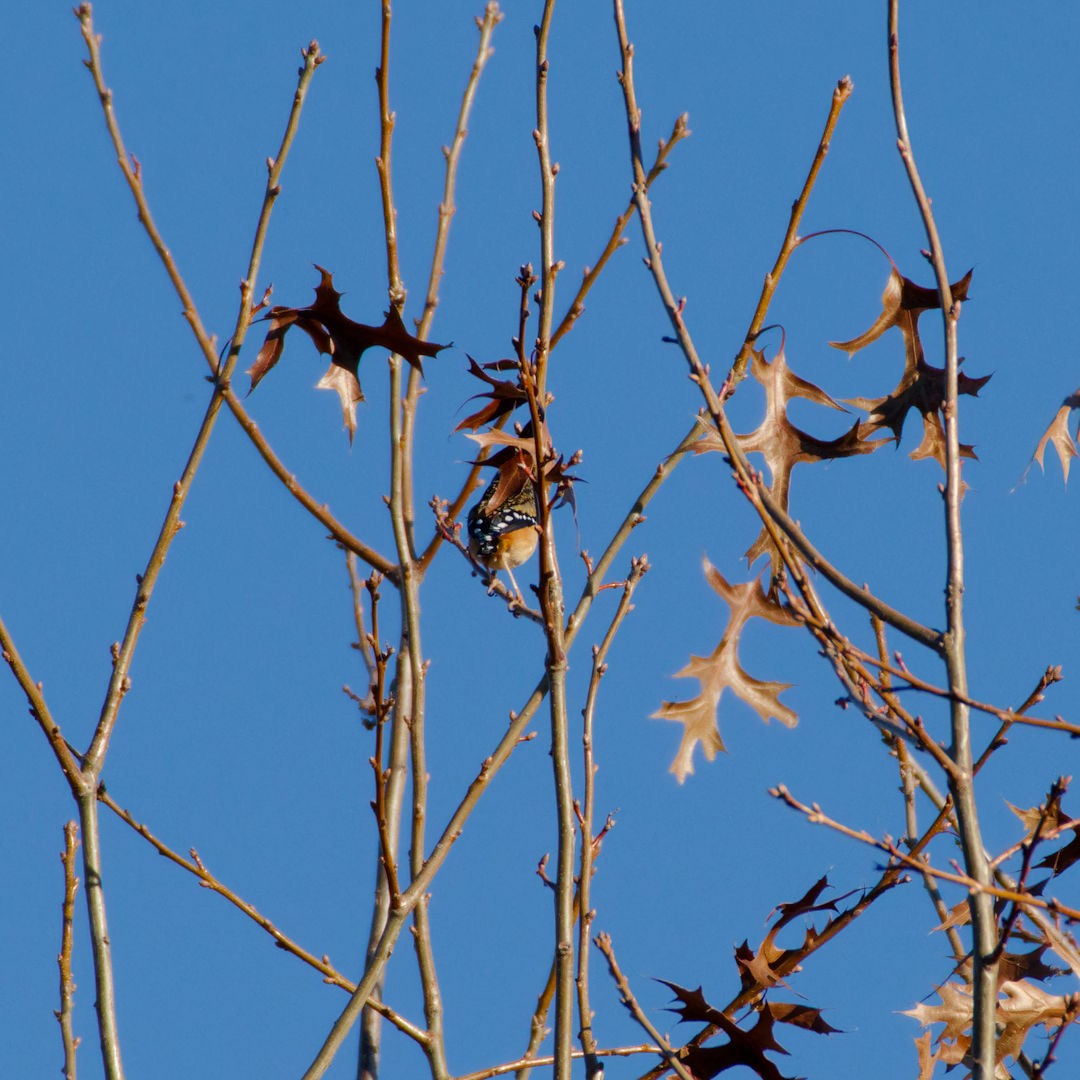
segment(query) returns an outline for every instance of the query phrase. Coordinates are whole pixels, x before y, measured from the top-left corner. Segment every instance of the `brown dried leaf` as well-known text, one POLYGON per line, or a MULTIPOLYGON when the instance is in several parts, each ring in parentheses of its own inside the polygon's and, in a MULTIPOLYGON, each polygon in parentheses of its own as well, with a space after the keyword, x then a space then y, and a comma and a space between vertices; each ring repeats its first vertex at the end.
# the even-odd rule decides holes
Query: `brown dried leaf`
POLYGON ((694 677, 701 683, 701 691, 695 698, 680 702, 665 701, 651 718, 671 720, 684 724, 684 730, 679 749, 670 769, 681 783, 693 772, 693 755, 695 747, 700 744, 707 760, 713 760, 717 752, 725 749, 717 724, 717 709, 724 690, 729 689, 758 712, 764 721, 774 718, 790 728, 797 723, 797 715, 779 701, 779 694, 791 684, 759 680, 746 673, 738 662, 738 640, 747 619, 761 617, 781 625, 799 625, 793 614, 766 595, 758 579, 733 586, 705 559, 703 563, 706 579, 731 608, 728 624, 718 646, 709 657, 691 656, 689 663, 676 673, 674 677, 694 677))
POLYGON ((673 1010, 679 1013, 681 1020, 716 1025, 728 1038, 729 1042, 721 1046, 693 1047, 686 1052, 683 1062, 697 1080, 709 1080, 725 1070, 741 1065, 747 1067, 763 1080, 788 1080, 766 1056, 766 1052, 789 1053, 773 1037, 774 1017, 768 1009, 759 1012, 754 1027, 748 1031, 744 1031, 721 1011, 712 1006, 705 1000, 700 986, 692 991, 666 980, 658 980, 672 991, 679 1003, 673 1010))
POLYGON ((520 405, 527 401, 527 395, 517 381, 499 380, 487 375, 486 370, 505 370, 508 363, 516 370, 517 364, 513 361, 497 361, 481 365, 471 356, 468 356, 470 366, 469 373, 487 383, 491 386, 491 390, 486 393, 474 395, 470 400, 482 397, 490 398, 489 403, 460 422, 454 430, 459 431, 466 429, 475 431, 486 424, 495 422, 502 416, 510 413, 520 405))
POLYGON ((321 266, 315 266, 321 275, 314 303, 307 308, 272 307, 268 316, 270 328, 254 364, 248 371, 252 391, 281 358, 285 335, 291 327, 298 326, 310 337, 318 351, 331 357, 331 367, 317 384, 318 388, 335 390, 340 399, 344 421, 351 443, 356 429, 356 405, 364 399, 358 377, 358 363, 363 352, 372 347, 381 347, 402 357, 422 373, 422 356, 434 356, 447 346, 424 341, 408 334, 397 309, 387 312, 382 326, 370 326, 352 321, 340 311, 341 294, 334 289, 332 274, 321 266))
MULTIPOLYGON (((786 511, 789 506, 791 472, 796 464, 841 458, 873 452, 885 441, 869 441, 864 438, 864 424, 857 422, 844 434, 832 440, 822 440, 800 429, 787 418, 787 406, 792 397, 802 397, 818 404, 843 411, 843 407, 818 386, 794 374, 787 364, 785 352, 783 345, 771 363, 766 360, 763 351, 752 350, 752 373, 764 389, 766 401, 765 415, 760 425, 751 433, 736 436, 745 453, 761 453, 769 470, 773 495, 786 511)), ((774 577, 783 563, 763 528, 756 541, 745 554, 749 566, 766 552, 770 552, 774 577)), ((696 453, 725 450, 722 442, 714 429, 693 446, 696 453)))
MULTIPOLYGON (((1053 995, 1024 980, 1002 982, 997 1000, 996 1019, 1000 1033, 996 1045, 996 1060, 1001 1070, 1006 1057, 1014 1058, 1020 1053, 1025 1039, 1035 1025, 1040 1024, 1051 1030, 1073 1021, 1080 1009, 1080 999, 1075 995, 1053 995)), ((962 1061, 970 1045, 970 1037, 964 1033, 972 1022, 972 997, 967 988, 957 983, 948 983, 938 989, 942 1002, 937 1006, 919 1005, 903 1014, 914 1017, 924 1028, 937 1022, 946 1025, 937 1040, 937 1055, 939 1060, 952 1065, 962 1061)))
MULTIPOLYGON (((1054 419, 1041 438, 1033 456, 1034 460, 1038 462, 1040 469, 1045 470, 1044 455, 1048 443, 1053 445, 1061 463, 1064 479, 1067 484, 1072 459, 1080 453, 1069 430, 1069 420, 1071 411, 1080 407, 1080 389, 1066 398, 1054 419)), ((1080 438, 1080 427, 1078 427, 1078 438, 1080 438)))
POLYGON ((1006 804, 1024 825, 1026 837, 1030 839, 1037 829, 1044 838, 1049 833, 1057 829, 1065 822, 1069 820, 1068 815, 1063 813, 1060 803, 1062 792, 1059 791, 1056 797, 1047 805, 1034 806, 1026 809, 1018 808, 1006 800, 1006 804))
POLYGON ((1043 980, 1067 973, 1065 969, 1048 965, 1043 961, 1042 956, 1048 946, 1044 944, 1027 953, 1013 953, 1005 950, 1000 958, 998 976, 999 984, 1026 979, 1043 980))
POLYGON ((841 1029, 834 1028, 823 1019, 821 1009, 789 1003, 767 1002, 764 1007, 775 1020, 812 1031, 819 1034, 841 1033, 841 1029))
MULTIPOLYGON (((880 337, 893 326, 901 331, 905 344, 905 370, 895 390, 884 398, 851 398, 846 402, 871 414, 859 428, 862 438, 888 427, 899 445, 906 415, 913 407, 921 413, 924 425, 924 435, 919 447, 909 455, 914 459, 933 458, 945 467, 944 437, 939 413, 945 399, 945 371, 927 364, 918 329, 918 319, 924 311, 941 307, 937 291, 919 286, 893 269, 882 296, 882 312, 871 328, 859 337, 846 342, 830 342, 833 346, 851 355, 880 337)), ((972 378, 958 373, 958 393, 975 396, 991 376, 972 378)), ((951 286, 954 302, 966 301, 972 275, 970 270, 962 279, 951 286)), ((971 458, 975 456, 971 445, 961 444, 961 456, 971 458)))
POLYGON ((1049 868, 1054 876, 1061 874, 1067 869, 1080 860, 1080 828, 1072 827, 1073 836, 1065 846, 1050 854, 1036 865, 1040 868, 1049 868))
POLYGON ((935 1066, 939 1059, 937 1054, 931 1051, 931 1034, 928 1030, 914 1040, 917 1050, 919 1070, 917 1080, 932 1080, 935 1066))

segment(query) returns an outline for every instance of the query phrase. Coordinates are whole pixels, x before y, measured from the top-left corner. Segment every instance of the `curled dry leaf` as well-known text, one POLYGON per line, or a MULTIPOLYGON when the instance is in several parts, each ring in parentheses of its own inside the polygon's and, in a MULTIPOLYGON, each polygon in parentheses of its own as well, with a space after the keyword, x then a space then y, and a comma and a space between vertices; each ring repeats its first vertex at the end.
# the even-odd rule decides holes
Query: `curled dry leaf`
POLYGON ((496 379, 486 373, 490 370, 517 370, 517 361, 501 360, 480 365, 472 356, 468 356, 470 374, 488 384, 491 388, 488 392, 474 395, 470 400, 485 397, 491 399, 484 407, 461 421, 454 430, 459 431, 466 429, 476 431, 486 424, 495 422, 502 416, 510 414, 515 409, 527 401, 527 396, 517 380, 513 381, 496 379))
POLYGON ((304 308, 273 306, 266 317, 270 323, 270 328, 254 364, 248 371, 252 390, 277 363, 283 351, 285 334, 295 325, 310 337, 318 351, 331 357, 331 366, 317 384, 317 388, 334 390, 339 396, 345 425, 351 443, 356 430, 356 405, 364 399, 358 376, 358 366, 361 355, 370 347, 381 347, 404 358, 422 373, 422 356, 434 356, 447 346, 424 341, 408 333, 397 310, 391 308, 381 326, 370 326, 352 321, 340 311, 341 294, 334 289, 332 274, 321 266, 315 266, 321 275, 314 304, 304 308))
POLYGON ((703 561, 705 576, 713 588, 728 604, 731 610, 727 627, 719 644, 709 657, 691 656, 689 663, 674 675, 699 679, 701 691, 695 698, 681 702, 665 701, 651 717, 681 722, 685 728, 678 752, 669 769, 681 784, 693 771, 693 753, 699 743, 707 760, 713 760, 717 752, 725 749, 717 724, 718 705, 724 690, 729 689, 758 712, 764 721, 774 718, 791 728, 797 723, 797 714, 779 701, 779 694, 791 684, 756 679, 745 672, 738 661, 738 641, 746 622, 753 617, 760 617, 781 625, 791 626, 800 625, 795 615, 767 596, 758 578, 732 587, 707 559, 703 561))
MULTIPOLYGON (((1069 429, 1069 421, 1072 410, 1080 408, 1080 388, 1064 400, 1054 419, 1041 437, 1032 459, 1044 470, 1044 454, 1048 444, 1053 445, 1061 463, 1064 480, 1068 481, 1071 460, 1080 453, 1069 429)), ((1080 439, 1080 424, 1078 426, 1076 439, 1080 439)))
MULTIPOLYGON (((859 426, 862 438, 888 427, 898 445, 907 413, 914 407, 923 417, 924 435, 919 447, 909 455, 914 459, 932 458, 945 468, 945 444, 940 412, 945 399, 945 371, 927 363, 919 335, 918 320, 924 311, 941 307, 937 289, 922 287, 903 277, 894 267, 882 295, 882 312, 866 332, 849 341, 829 343, 851 355, 880 338, 891 327, 899 328, 905 343, 905 368, 897 387, 886 397, 847 399, 848 403, 869 413, 868 420, 859 426)), ((991 376, 973 378, 958 373, 958 393, 976 396, 991 376)), ((971 270, 951 287, 953 300, 959 304, 967 299, 972 275, 971 270)), ((961 456, 975 458, 972 445, 960 444, 961 456)))

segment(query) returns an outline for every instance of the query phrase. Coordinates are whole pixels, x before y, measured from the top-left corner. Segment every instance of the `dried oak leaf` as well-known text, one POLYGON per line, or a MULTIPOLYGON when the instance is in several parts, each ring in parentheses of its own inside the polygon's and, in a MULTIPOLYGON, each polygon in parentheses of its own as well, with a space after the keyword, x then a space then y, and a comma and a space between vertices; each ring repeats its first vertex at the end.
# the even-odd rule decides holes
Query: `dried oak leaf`
MULTIPOLYGON (((997 1075, 1008 1076, 1003 1065, 1005 1057, 1014 1058, 1020 1053, 1024 1040, 1034 1026, 1042 1023, 1049 1031, 1075 1020, 1080 1010, 1080 998, 1076 995, 1052 995, 1025 980, 1003 982, 999 988, 996 1016, 999 1033, 996 1048, 997 1075)), ((970 1044, 970 1036, 965 1034, 972 1021, 972 996, 965 986, 955 983, 947 983, 938 989, 942 1004, 935 1006, 919 1005, 903 1014, 913 1017, 924 1027, 941 1022, 946 1026, 937 1039, 937 1057, 948 1065, 962 1062, 970 1044)))
POLYGON ((674 675, 699 679, 701 691, 694 699, 679 702, 665 701, 651 718, 676 721, 684 725, 683 738, 670 770, 681 784, 693 771, 693 751, 700 742, 706 760, 713 760, 717 752, 725 749, 717 724, 717 709, 724 690, 729 688, 767 721, 772 717, 791 728, 797 723, 797 714, 779 701, 779 694, 791 684, 756 679, 745 672, 738 661, 738 641, 746 622, 755 615, 781 625, 799 625, 796 616, 766 595, 758 579, 733 586, 705 559, 703 563, 705 576, 712 587, 730 607, 729 621, 719 644, 709 657, 691 656, 689 663, 674 675))
POLYGON ((1044 980, 1066 974, 1066 969, 1050 966, 1043 961, 1042 956, 1048 946, 1044 944, 1026 953, 1015 953, 1004 951, 999 962, 998 977, 998 984, 1028 979, 1044 980))
POLYGON ((1037 866, 1041 868, 1049 868, 1054 876, 1058 875, 1080 860, 1080 827, 1073 826, 1071 831, 1073 835, 1069 842, 1061 848, 1045 857, 1037 866))
POLYGON ((827 1034, 842 1033, 840 1029, 836 1029, 825 1021, 820 1009, 791 1003, 769 1002, 762 1007, 772 1015, 774 1020, 800 1027, 818 1034, 827 1034))
MULTIPOLYGON (((1032 458, 1039 463, 1040 469, 1045 470, 1044 455, 1048 443, 1053 445, 1061 463, 1064 480, 1067 484, 1071 460, 1080 453, 1069 430, 1069 420, 1072 410, 1080 408, 1080 388, 1064 400, 1054 419, 1042 436, 1032 458)), ((1080 425, 1078 425, 1077 438, 1080 439, 1080 425)))
POLYGON ((725 1045, 708 1047, 694 1046, 685 1052, 682 1061, 697 1080, 709 1080, 725 1070, 741 1065, 750 1069, 763 1080, 792 1080, 782 1076, 775 1064, 764 1055, 768 1051, 784 1054, 788 1053, 773 1037, 774 1017, 769 1010, 758 1012, 756 1024, 748 1031, 744 1031, 721 1011, 710 1005, 704 997, 700 986, 692 991, 666 980, 658 980, 672 991, 679 1003, 671 1009, 679 1014, 682 1021, 707 1023, 718 1027, 729 1040, 725 1045))
POLYGON ((1059 791, 1048 803, 1024 809, 1018 808, 1006 800, 1006 805, 1020 820, 1024 826, 1026 838, 1031 839, 1037 830, 1044 838, 1069 820, 1068 815, 1063 812, 1061 806, 1061 797, 1064 791, 1059 791))
POLYGON ((500 380, 487 374, 487 370, 517 370, 518 366, 517 361, 507 360, 495 361, 481 365, 473 357, 466 354, 470 363, 469 374, 487 383, 491 388, 488 392, 474 395, 469 400, 484 397, 491 399, 487 405, 464 419, 454 428, 455 432, 467 429, 475 431, 486 424, 496 422, 501 416, 510 414, 519 406, 527 401, 527 396, 518 381, 500 380))
MULTIPOLYGON (((771 363, 765 359, 764 351, 752 350, 752 373, 764 389, 766 401, 765 415, 760 425, 751 433, 736 436, 745 453, 761 452, 770 473, 772 493, 786 512, 789 506, 791 472, 796 464, 842 458, 872 452, 887 440, 871 441, 864 438, 862 423, 857 421, 846 433, 832 440, 819 439, 795 426, 787 416, 788 402, 794 397, 801 397, 830 408, 845 411, 843 407, 818 386, 794 374, 788 366, 783 344, 771 363)), ((774 576, 781 570, 782 562, 764 527, 753 544, 744 555, 751 567, 762 554, 769 552, 774 576)), ((718 434, 713 429, 694 445, 696 454, 725 449, 718 434)))
MULTIPOLYGON (((924 435, 919 447, 909 455, 914 459, 933 458, 945 468, 945 443, 940 411, 945 399, 945 371, 927 364, 918 329, 918 319, 924 311, 941 307, 937 290, 918 286, 893 268, 882 296, 882 312, 868 331, 850 341, 829 343, 850 356, 879 338, 893 326, 900 330, 905 342, 905 369, 897 387, 886 397, 847 399, 847 403, 868 412, 870 417, 859 427, 862 438, 884 428, 892 430, 895 442, 899 444, 905 419, 912 408, 916 408, 923 417, 924 435)), ((958 393, 976 396, 991 376, 973 378, 958 372, 958 393)), ((971 271, 950 287, 955 302, 966 301, 972 275, 971 271)), ((975 458, 972 445, 960 444, 961 456, 975 458)))
POLYGON ((270 323, 270 328, 254 364, 248 371, 252 391, 281 358, 285 335, 291 327, 297 326, 309 336, 319 352, 331 356, 331 366, 317 384, 317 388, 334 390, 340 398, 344 422, 351 443, 356 431, 356 405, 364 399, 358 377, 358 363, 363 352, 372 347, 380 347, 402 356, 422 374, 422 356, 434 356, 447 346, 424 341, 409 334, 397 310, 391 308, 381 326, 370 326, 352 321, 341 312, 339 302, 342 295, 334 289, 332 274, 316 264, 322 278, 315 291, 315 303, 305 308, 273 306, 266 317, 270 323))
POLYGON ((769 917, 779 911, 779 916, 755 954, 745 941, 735 949, 735 959, 739 970, 742 992, 764 990, 784 981, 779 972, 789 973, 797 970, 797 965, 813 948, 820 935, 812 923, 805 931, 802 945, 792 950, 776 945, 776 938, 780 931, 798 917, 821 911, 836 911, 838 900, 819 903, 818 898, 829 885, 827 877, 823 876, 797 901, 780 904, 769 917))
POLYGON ((919 1071, 917 1080, 933 1080, 934 1069, 939 1059, 937 1053, 932 1052, 931 1043, 931 1034, 928 1030, 914 1040, 917 1052, 919 1071))

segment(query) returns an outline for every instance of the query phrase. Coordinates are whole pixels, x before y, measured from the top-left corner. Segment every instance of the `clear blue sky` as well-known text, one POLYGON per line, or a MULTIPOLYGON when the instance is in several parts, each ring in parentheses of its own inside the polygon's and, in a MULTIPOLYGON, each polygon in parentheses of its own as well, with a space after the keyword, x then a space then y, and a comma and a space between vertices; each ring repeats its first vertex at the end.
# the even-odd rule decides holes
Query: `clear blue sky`
MULTIPOLYGON (((2 275, 10 312, 0 365, 0 610, 69 740, 84 747, 98 715, 115 640, 209 394, 204 365, 115 165, 69 3, 34 3, 8 15, 2 275)), ((356 974, 362 957, 375 862, 369 806, 371 738, 340 686, 363 687, 342 555, 289 498, 227 415, 219 425, 155 597, 104 776, 111 794, 180 852, 195 846, 212 870, 311 951, 356 974)), ((732 945, 762 939, 766 915, 826 873, 839 893, 874 882, 874 853, 802 822, 765 794, 778 781, 852 826, 897 836, 903 828, 895 768, 862 718, 833 705, 841 690, 807 636, 761 624, 747 631, 741 659, 751 674, 794 684, 783 698, 801 717, 789 731, 725 695, 719 723, 729 750, 679 787, 668 771, 680 730, 648 717, 664 698, 691 696, 696 684, 669 676, 717 644, 728 613, 700 576, 704 554, 734 582, 757 527, 715 455, 682 464, 624 554, 647 552, 653 565, 611 656, 598 719, 598 813, 618 812, 594 885, 595 929, 611 932, 624 970, 662 1028, 677 1027, 658 977, 697 987, 721 1005, 738 989, 732 945)), ((965 472, 971 687, 978 699, 1019 705, 1050 662, 1067 676, 1041 710, 1077 719, 1076 504, 1055 460, 1014 491, 1042 429, 1079 381, 1075 344, 1077 13, 1072 6, 918 2, 902 9, 902 56, 910 130, 954 278, 976 268, 959 338, 969 375, 994 374, 978 400, 963 400, 962 437, 980 456, 965 472)), ((316 37, 329 58, 315 78, 271 228, 260 286, 273 281, 277 303, 309 303, 317 262, 331 269, 352 318, 375 323, 387 300, 376 173, 379 4, 100 2, 94 9, 118 116, 160 226, 209 326, 223 342, 231 327, 266 172, 290 103, 301 46, 316 37)), ((700 352, 722 373, 739 346, 813 153, 837 78, 855 83, 802 229, 856 228, 878 239, 908 275, 930 285, 921 226, 895 147, 887 84, 884 4, 627 3, 647 149, 687 110, 693 132, 652 192, 667 268, 700 352)), ((346 999, 105 814, 106 870, 126 1069, 131 1077, 298 1077, 346 999)), ((539 261, 532 63, 538 4, 508 3, 471 122, 434 339, 456 345, 426 364, 417 501, 455 493, 475 448, 453 431, 472 392, 465 352, 484 360, 509 355, 519 264, 539 261)), ((545 721, 515 753, 436 880, 431 908, 453 1070, 461 1074, 520 1054, 550 956, 550 898, 532 872, 555 839, 545 721)), ((636 224, 552 365, 552 425, 561 451, 585 450, 578 495, 581 544, 596 555, 656 465, 683 436, 699 404, 644 266, 636 224)), ((74 810, 51 754, 7 671, 0 682, 7 769, 1 790, 3 894, 0 1073, 14 1078, 56 1074, 62 1057, 56 1021, 62 830, 74 810)), ((946 944, 914 883, 893 892, 791 983, 843 1036, 783 1035, 785 1076, 913 1076, 916 1022, 900 1015, 950 975, 946 944)), ((433 833, 543 671, 539 631, 510 619, 453 552, 443 551, 424 590, 433 833)), ((913 416, 900 449, 795 471, 792 514, 848 574, 928 623, 941 626, 944 567, 937 465, 908 460, 921 426, 913 416)), ((556 238, 562 309, 629 198, 629 173, 615 34, 607 4, 560 4, 551 39, 552 152, 559 165, 556 238)), ((443 176, 443 158, 475 47, 480 0, 396 5, 393 28, 394 175, 409 319, 420 312, 443 176)), ((254 418, 300 481, 362 537, 388 552, 385 360, 365 356, 359 433, 350 451, 334 396, 311 390, 325 363, 295 334, 280 365, 248 401, 254 418)), ((855 336, 874 320, 888 267, 869 244, 838 236, 799 249, 772 307, 793 369, 839 398, 887 394, 900 374, 900 341, 889 339, 851 361, 826 343, 855 336)), ((987 844, 996 851, 1017 837, 1007 806, 1037 804, 1054 776, 1075 771, 1075 747, 1060 737, 1020 732, 982 779, 987 844)), ((81 907, 76 931, 80 1078, 98 1077, 87 930, 81 907)), ((596 957, 593 991, 601 1045, 640 1043, 596 957)), ((599 606, 571 661, 574 716, 614 598, 599 606)), ((407 940, 393 961, 386 1000, 422 1022, 407 940)), ((423 1060, 404 1039, 387 1033, 384 1076, 422 1076, 423 1060)), ((823 438, 838 435, 853 419, 800 403, 791 416, 823 438)), ((571 597, 583 580, 568 514, 558 536, 571 597)), ((757 425, 762 401, 748 382, 731 407, 738 431, 757 425)), ((837 601, 846 632, 865 643, 865 620, 837 601)), ((923 325, 930 362, 941 363, 940 333, 929 315, 923 325)), ((933 680, 942 673, 911 645, 904 656, 933 680)), ((1077 1069, 1075 1038, 1065 1036, 1061 1076, 1077 1069)), ((645 1067, 614 1059, 608 1077, 637 1076, 645 1067)), ((353 1042, 329 1075, 354 1075, 353 1042)), ((931 703, 911 705, 941 725, 931 703)))

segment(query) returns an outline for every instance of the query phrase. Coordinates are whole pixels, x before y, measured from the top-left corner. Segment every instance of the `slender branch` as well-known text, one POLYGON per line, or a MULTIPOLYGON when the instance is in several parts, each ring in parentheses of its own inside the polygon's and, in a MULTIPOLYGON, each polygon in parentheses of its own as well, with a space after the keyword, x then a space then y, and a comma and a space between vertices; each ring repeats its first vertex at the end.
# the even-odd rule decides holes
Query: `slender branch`
POLYGON ((542 200, 538 218, 541 251, 540 298, 535 357, 537 393, 541 402, 545 398, 547 382, 547 367, 551 345, 552 328, 554 315, 554 293, 555 279, 562 266, 554 258, 554 229, 555 181, 559 166, 553 163, 551 156, 547 93, 549 72, 548 41, 554 9, 554 0, 545 0, 541 22, 536 28, 536 127, 532 134, 537 148, 542 200))
POLYGON ((53 718, 43 693, 42 684, 35 682, 26 666, 4 621, 0 617, 0 655, 10 669, 28 702, 31 716, 35 719, 47 738, 73 794, 77 795, 87 785, 82 775, 80 762, 64 738, 59 726, 53 718))
POLYGON ((264 461, 286 489, 309 514, 323 526, 334 540, 347 550, 352 552, 374 570, 382 574, 393 584, 398 584, 401 575, 396 565, 379 552, 362 541, 331 513, 325 503, 321 503, 302 486, 277 455, 246 409, 242 401, 230 387, 222 388, 222 394, 233 415, 264 461))
POLYGON ((79 792, 77 799, 83 844, 83 870, 94 968, 96 997, 95 1004, 102 1061, 106 1080, 124 1080, 117 1020, 115 982, 105 900, 97 800, 94 792, 79 792))
POLYGON ((443 149, 446 165, 443 196, 438 209, 438 224, 424 308, 417 332, 422 339, 429 333, 438 303, 438 291, 443 274, 451 220, 456 212, 455 197, 457 167, 468 132, 468 124, 482 73, 494 51, 491 45, 494 29, 504 17, 496 0, 488 0, 482 17, 476 20, 480 35, 477 52, 463 95, 454 135, 449 146, 443 149))
POLYGON ((310 81, 323 58, 315 41, 303 53, 304 60, 286 127, 276 158, 269 165, 267 183, 241 293, 241 302, 226 363, 219 368, 213 340, 204 328, 193 299, 155 223, 146 198, 139 165, 125 148, 113 107, 112 93, 105 84, 100 53, 100 36, 94 33, 90 4, 83 4, 75 11, 90 57, 86 63, 101 101, 105 122, 123 175, 136 202, 140 221, 151 241, 183 305, 184 314, 216 378, 215 388, 180 479, 174 486, 172 497, 157 539, 138 585, 125 633, 114 657, 113 668, 95 734, 82 767, 91 778, 99 776, 121 703, 130 685, 130 666, 145 619, 146 609, 167 553, 181 526, 180 515, 212 432, 251 317, 252 300, 271 210, 280 189, 280 177, 295 133, 310 81))
MULTIPOLYGON (((495 0, 488 1, 482 18, 477 20, 480 35, 477 53, 463 95, 454 135, 449 146, 444 148, 446 163, 443 197, 440 203, 437 230, 423 313, 416 332, 423 339, 429 335, 438 302, 438 294, 443 274, 451 221, 456 211, 455 200, 457 168, 468 131, 468 124, 482 72, 493 52, 491 42, 495 27, 504 18, 495 0)), ((410 369, 404 427, 407 452, 410 462, 414 440, 415 405, 420 391, 418 372, 410 369)), ((437 527, 430 541, 417 562, 420 573, 424 574, 443 541, 443 533, 437 527)), ((452 518, 460 512, 479 474, 479 466, 473 466, 451 513, 452 518)))
MULTIPOLYGON (((201 886, 220 896, 250 919, 271 937, 279 948, 300 960, 321 974, 324 982, 350 993, 355 989, 355 984, 339 971, 324 953, 320 958, 302 947, 210 871, 195 849, 191 849, 191 859, 185 858, 158 838, 145 824, 140 822, 127 810, 121 807, 102 787, 98 792, 98 800, 154 848, 160 855, 197 878, 201 886)), ((426 1037, 425 1032, 380 1001, 373 999, 370 1005, 405 1034, 422 1044, 426 1037)))
POLYGON ((551 745, 558 834, 555 915, 555 957, 556 979, 554 1039, 554 1080, 570 1080, 573 1033, 574 939, 573 881, 575 836, 572 781, 569 757, 568 714, 566 691, 567 654, 565 641, 563 591, 544 476, 543 409, 546 399, 547 373, 554 314, 555 280, 562 265, 554 260, 555 181, 558 170, 551 157, 548 105, 549 60, 548 44, 554 11, 554 0, 545 0, 542 17, 536 29, 536 127, 532 133, 537 150, 541 186, 539 304, 533 366, 521 363, 522 382, 527 392, 536 448, 538 522, 540 530, 540 605, 548 647, 547 672, 551 729, 551 745))
POLYGON ((76 855, 79 844, 77 823, 71 820, 64 827, 65 849, 61 856, 64 869, 64 896, 62 906, 62 922, 61 947, 58 959, 60 978, 59 992, 60 1007, 55 1014, 60 1025, 64 1055, 63 1074, 66 1080, 76 1080, 77 1068, 76 1053, 80 1040, 73 1032, 73 997, 76 988, 71 969, 73 946, 73 928, 75 897, 79 882, 75 870, 76 855))
POLYGON ((622 1004, 626 1007, 633 1017, 658 1045, 667 1067, 674 1071, 681 1080, 694 1080, 669 1044, 650 1021, 633 994, 628 982, 618 965, 610 936, 602 933, 596 937, 595 943, 607 960, 612 978, 620 992, 622 1004))
POLYGON ((646 521, 645 511, 663 484, 686 455, 692 451, 694 445, 705 431, 705 422, 698 418, 673 450, 657 466, 652 476, 635 500, 596 563, 590 565, 589 575, 577 604, 566 621, 566 648, 571 646, 596 597, 604 587, 604 580, 611 566, 632 532, 646 521))
POLYGON ((849 75, 840 79, 834 92, 824 130, 802 191, 792 206, 788 227, 772 269, 765 277, 761 294, 744 340, 725 386, 731 389, 744 377, 751 355, 753 344, 765 323, 772 299, 791 254, 799 243, 798 229, 811 193, 830 147, 832 137, 842 110, 855 87, 849 75))
MULTIPOLYGON (((554 1056, 540 1056, 538 1057, 523 1057, 516 1061, 457 1076, 453 1080, 482 1080, 517 1072, 528 1065, 541 1067, 554 1065, 554 1056)), ((604 1048, 596 1049, 595 1056, 599 1058, 608 1057, 629 1057, 641 1054, 655 1054, 663 1052, 658 1046, 642 1044, 633 1046, 604 1048)), ((574 1051, 572 1057, 579 1060, 585 1056, 581 1051, 574 1051)))
MULTIPOLYGON (((401 639, 397 677, 408 681, 411 710, 407 716, 397 709, 394 722, 408 731, 411 767, 410 872, 413 878, 423 867, 427 805, 427 772, 425 743, 426 669, 422 652, 419 593, 422 576, 416 562, 413 503, 413 476, 411 442, 417 393, 416 372, 411 369, 409 391, 403 385, 401 356, 390 357, 390 438, 391 476, 390 512, 400 573, 401 639)), ((389 0, 382 0, 380 60, 376 75, 381 136, 379 156, 376 161, 383 210, 389 302, 399 311, 404 307, 407 292, 401 279, 391 165, 395 114, 391 111, 389 71, 392 6, 389 0)), ((424 1048, 434 1080, 446 1080, 449 1074, 445 1058, 441 995, 435 968, 425 899, 413 908, 414 932, 413 939, 423 991, 427 1036, 424 1048)), ((390 900, 392 908, 399 899, 392 885, 390 900)))
POLYGON ((972 1064, 974 1080, 991 1080, 996 1069, 997 934, 990 888, 990 871, 982 842, 975 791, 970 731, 970 708, 960 700, 968 694, 963 611, 964 555, 960 506, 963 493, 959 439, 957 326, 960 305, 953 302, 943 248, 930 205, 915 162, 904 109, 899 61, 899 0, 888 0, 888 32, 890 83, 899 151, 924 224, 940 298, 946 361, 944 414, 946 471, 945 504, 947 560, 945 660, 950 691, 956 696, 950 702, 952 733, 951 754, 959 772, 949 776, 967 874, 980 886, 970 894, 973 937, 973 991, 972 1064))
POLYGON ((998 898, 1031 908, 1041 909, 1071 920, 1080 920, 1080 910, 1063 904, 1054 898, 1046 899, 1029 892, 1007 887, 981 883, 970 874, 943 870, 932 866, 924 859, 903 850, 888 838, 879 839, 864 830, 856 830, 827 816, 816 803, 809 805, 799 802, 783 784, 769 790, 770 794, 804 815, 810 823, 822 825, 843 835, 879 850, 915 870, 927 873, 938 879, 960 885, 972 893, 979 893, 991 899, 998 898))
MULTIPOLYGON (((617 218, 605 247, 594 265, 585 269, 582 282, 567 311, 552 335, 550 349, 554 349, 565 334, 569 332, 585 309, 584 300, 614 253, 627 243, 628 238, 623 235, 637 208, 636 200, 632 197, 626 209, 617 218)), ((669 139, 660 141, 656 158, 644 181, 646 191, 668 166, 667 158, 676 145, 690 135, 686 113, 676 119, 669 139)))
POLYGON ((601 680, 607 669, 607 654, 622 622, 632 609, 632 597, 641 579, 649 569, 647 556, 632 560, 630 573, 624 585, 620 601, 601 643, 593 648, 593 661, 583 718, 582 744, 583 766, 583 801, 580 824, 582 837, 577 904, 579 910, 577 984, 580 1027, 579 1038, 585 1056, 586 1080, 602 1074, 602 1067, 596 1057, 597 1041, 592 1026, 593 1015, 589 997, 589 942, 594 913, 590 906, 592 877, 597 846, 593 836, 595 794, 594 719, 601 680))

